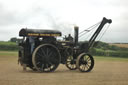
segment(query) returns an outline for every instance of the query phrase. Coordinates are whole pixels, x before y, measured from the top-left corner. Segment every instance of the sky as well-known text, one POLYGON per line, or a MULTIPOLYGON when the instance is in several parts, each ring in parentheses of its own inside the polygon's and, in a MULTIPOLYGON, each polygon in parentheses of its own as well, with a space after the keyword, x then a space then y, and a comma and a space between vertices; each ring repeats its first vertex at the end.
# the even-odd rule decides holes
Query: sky
MULTIPOLYGON (((64 34, 62 35, 66 35, 70 33, 73 35, 73 27, 75 26, 79 26, 79 31, 80 31, 84 30, 98 22, 102 20, 103 17, 105 17, 112 20, 113 21, 103 36, 100 40, 105 42, 116 43, 128 43, 128 13, 127 8, 128 10, 128 0, 0 0, 0 41, 8 41, 10 38, 15 37, 19 37, 18 35, 21 28, 43 29, 52 29, 59 30, 64 34)), ((86 34, 88 35, 80 39, 78 40, 86 40, 87 36, 91 36, 91 34, 86 34)), ((104 29, 107 28, 107 24, 104 29)), ((103 32, 100 33, 103 34, 103 32)))

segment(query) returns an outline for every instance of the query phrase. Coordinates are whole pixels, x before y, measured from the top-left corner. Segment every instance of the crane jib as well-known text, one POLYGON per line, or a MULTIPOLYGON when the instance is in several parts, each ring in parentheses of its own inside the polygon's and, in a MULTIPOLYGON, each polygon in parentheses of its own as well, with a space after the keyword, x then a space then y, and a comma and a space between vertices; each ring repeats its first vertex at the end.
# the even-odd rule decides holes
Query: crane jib
POLYGON ((110 23, 112 23, 112 20, 110 19, 108 19, 104 17, 101 22, 101 23, 95 32, 92 36, 89 41, 88 48, 89 51, 89 48, 93 46, 93 44, 95 41, 95 40, 99 34, 106 23, 112 24, 110 23))

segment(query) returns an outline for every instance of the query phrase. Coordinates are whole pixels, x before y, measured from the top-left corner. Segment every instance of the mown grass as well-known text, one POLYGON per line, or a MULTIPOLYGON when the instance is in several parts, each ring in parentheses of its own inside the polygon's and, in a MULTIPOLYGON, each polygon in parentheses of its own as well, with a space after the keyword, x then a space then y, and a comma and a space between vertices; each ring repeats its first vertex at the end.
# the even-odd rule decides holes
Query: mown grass
MULTIPOLYGON (((124 58, 116 57, 102 56, 94 56, 94 59, 100 61, 124 61, 128 62, 128 58, 124 58)), ((18 56, 18 52, 16 51, 0 51, 0 57, 9 57, 9 56, 13 57, 13 56, 17 57, 18 56)))
POLYGON ((18 56, 18 52, 16 51, 0 51, 0 63, 5 62, 9 62, 7 63, 17 61, 18 57, 16 56, 18 56))
POLYGON ((16 51, 0 51, 0 56, 17 56, 18 54, 18 52, 16 51))
POLYGON ((124 44, 126 43, 122 44, 118 43, 120 44, 111 44, 109 45, 114 45, 119 47, 128 48, 128 44, 124 44))

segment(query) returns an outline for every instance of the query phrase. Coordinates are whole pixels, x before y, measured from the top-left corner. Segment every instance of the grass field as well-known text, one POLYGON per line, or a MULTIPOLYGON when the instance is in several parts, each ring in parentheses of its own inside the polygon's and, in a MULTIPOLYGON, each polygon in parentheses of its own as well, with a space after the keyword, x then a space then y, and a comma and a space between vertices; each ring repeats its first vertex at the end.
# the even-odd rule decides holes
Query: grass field
POLYGON ((87 73, 82 73, 77 70, 72 71, 68 69, 67 69, 65 65, 59 65, 59 66, 55 72, 49 73, 41 73, 35 72, 27 68, 27 71, 23 71, 21 66, 17 64, 17 52, 14 52, 0 51, 0 69, 1 67, 0 74, 0 85, 128 85, 128 59, 126 58, 122 58, 104 57, 94 56, 95 61, 95 65, 92 71, 87 73))
MULTIPOLYGON (((114 57, 110 57, 104 56, 106 57, 102 56, 94 56, 95 59, 101 61, 99 60, 104 60, 109 61, 107 60, 112 61, 128 61, 128 58, 122 58, 116 57, 118 58, 114 57)), ((0 51, 0 56, 5 57, 3 56, 8 56, 6 57, 11 56, 17 57, 18 56, 18 52, 16 51, 0 51)))
POLYGON ((18 52, 16 51, 0 51, 0 56, 17 56, 18 54, 18 52))
POLYGON ((16 43, 12 42, 8 42, 0 41, 0 45, 16 45, 16 43))
POLYGON ((120 47, 128 48, 128 44, 111 44, 109 45, 114 45, 120 47))
POLYGON ((128 58, 124 58, 116 57, 110 57, 104 56, 106 57, 102 56, 94 56, 95 59, 99 61, 117 61, 128 62, 128 58))

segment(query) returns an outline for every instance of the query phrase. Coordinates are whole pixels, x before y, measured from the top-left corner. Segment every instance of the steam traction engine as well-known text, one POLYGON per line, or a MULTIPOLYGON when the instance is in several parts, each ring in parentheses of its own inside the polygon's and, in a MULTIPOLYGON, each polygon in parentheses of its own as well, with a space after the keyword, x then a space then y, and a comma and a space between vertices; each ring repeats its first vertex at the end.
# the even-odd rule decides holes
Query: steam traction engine
POLYGON ((79 32, 77 31, 79 30, 78 27, 74 27, 74 37, 73 39, 70 35, 67 37, 62 41, 57 40, 57 36, 61 36, 61 32, 56 30, 50 30, 28 29, 24 29, 24 28, 20 30, 19 35, 23 37, 22 42, 19 43, 19 48, 20 46, 19 53, 18 62, 22 65, 24 70, 28 67, 35 71, 44 72, 50 72, 55 71, 59 64, 65 64, 68 69, 73 70, 78 69, 82 72, 88 72, 92 70, 94 66, 94 61, 93 57, 89 54, 89 50, 92 46, 96 38, 106 23, 110 23, 113 21, 110 19, 103 18, 103 19, 97 29, 88 42, 88 43, 79 44, 78 39, 79 32))

